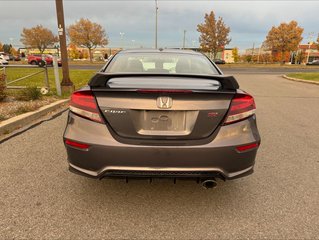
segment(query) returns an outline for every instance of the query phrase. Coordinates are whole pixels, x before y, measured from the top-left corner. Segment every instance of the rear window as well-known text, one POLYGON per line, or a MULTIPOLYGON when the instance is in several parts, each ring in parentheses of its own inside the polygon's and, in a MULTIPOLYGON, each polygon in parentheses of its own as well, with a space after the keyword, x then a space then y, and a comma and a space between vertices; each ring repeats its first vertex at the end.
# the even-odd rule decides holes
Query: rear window
POLYGON ((162 53, 121 53, 116 55, 112 60, 105 71, 105 72, 110 73, 155 73, 178 74, 191 74, 214 75, 219 74, 217 70, 205 56, 201 55, 177 53, 162 53))

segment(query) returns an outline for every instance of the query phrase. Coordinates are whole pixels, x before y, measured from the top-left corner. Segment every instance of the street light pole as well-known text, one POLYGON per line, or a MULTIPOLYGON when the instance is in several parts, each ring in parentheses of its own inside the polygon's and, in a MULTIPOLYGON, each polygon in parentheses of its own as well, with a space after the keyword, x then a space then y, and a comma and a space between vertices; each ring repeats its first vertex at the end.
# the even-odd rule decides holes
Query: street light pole
POLYGON ((194 40, 192 40, 192 46, 194 49, 196 41, 194 40))
POLYGON ((254 62, 254 58, 253 60, 254 57, 255 45, 255 43, 253 43, 252 52, 252 57, 251 61, 254 62))
POLYGON ((310 49, 311 47, 314 34, 314 32, 310 32, 308 36, 309 43, 308 46, 308 51, 306 63, 310 62, 309 61, 310 53, 310 49))
POLYGON ((260 55, 263 47, 263 43, 262 43, 258 51, 257 63, 259 63, 260 55))
POLYGON ((184 30, 183 35, 183 49, 185 49, 185 42, 186 34, 186 30, 184 30))
POLYGON ((120 32, 121 46, 122 49, 124 49, 124 45, 123 40, 125 33, 124 32, 120 32))
POLYGON ((62 88, 62 91, 70 93, 74 91, 74 86, 72 81, 70 80, 69 75, 69 68, 68 63, 67 48, 66 41, 65 26, 64 17, 63 4, 63 0, 56 0, 56 7, 57 17, 58 29, 60 45, 61 56, 62 66, 62 70, 63 76, 61 84, 62 88))
POLYGON ((155 0, 155 4, 156 10, 155 8, 156 12, 156 14, 155 18, 156 16, 155 23, 155 49, 157 49, 157 41, 158 35, 157 37, 158 27, 158 7, 157 0, 155 0))

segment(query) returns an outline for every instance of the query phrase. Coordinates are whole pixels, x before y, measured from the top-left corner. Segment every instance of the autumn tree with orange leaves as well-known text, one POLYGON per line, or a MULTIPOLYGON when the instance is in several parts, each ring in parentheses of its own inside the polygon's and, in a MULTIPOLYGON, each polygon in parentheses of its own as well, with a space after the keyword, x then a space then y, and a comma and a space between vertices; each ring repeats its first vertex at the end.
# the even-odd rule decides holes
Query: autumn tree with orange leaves
POLYGON ((232 53, 234 61, 236 64, 239 60, 239 52, 237 47, 236 47, 232 49, 232 53))
POLYGON ((229 37, 230 29, 224 22, 222 17, 220 17, 216 21, 215 15, 213 11, 211 11, 210 14, 205 14, 205 19, 204 23, 200 24, 197 25, 197 31, 201 33, 199 40, 200 46, 203 51, 213 54, 213 58, 216 58, 217 53, 223 50, 226 45, 230 43, 231 39, 229 37))
POLYGON ((288 52, 297 50, 299 45, 303 38, 302 35, 304 29, 298 26, 298 24, 296 21, 292 21, 288 23, 282 23, 277 27, 273 26, 269 32, 264 43, 266 47, 270 50, 279 52, 281 57, 281 62, 283 62, 285 57, 288 52))
POLYGON ((78 59, 80 55, 80 53, 75 44, 71 43, 69 46, 68 53, 68 57, 72 59, 78 59))
POLYGON ((34 48, 38 48, 41 53, 42 54, 48 47, 54 45, 57 41, 58 43, 58 37, 53 34, 52 31, 46 28, 41 25, 36 25, 38 26, 29 29, 27 28, 23 28, 20 41, 27 47, 34 48))
POLYGON ((76 46, 83 47, 88 49, 89 53, 90 62, 92 62, 92 50, 96 48, 98 46, 104 46, 108 44, 108 39, 106 35, 105 31, 101 25, 97 23, 92 22, 88 19, 81 18, 81 19, 74 24, 69 26, 68 29, 68 35, 70 39, 71 43, 75 44, 76 46))

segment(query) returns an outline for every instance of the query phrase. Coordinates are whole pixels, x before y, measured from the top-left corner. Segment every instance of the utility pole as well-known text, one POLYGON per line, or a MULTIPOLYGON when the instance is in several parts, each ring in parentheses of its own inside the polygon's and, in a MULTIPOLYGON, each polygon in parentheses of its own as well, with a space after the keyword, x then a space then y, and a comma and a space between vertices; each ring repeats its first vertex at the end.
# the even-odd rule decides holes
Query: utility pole
POLYGON ((254 58, 253 60, 254 56, 255 44, 256 43, 253 43, 252 52, 252 62, 254 62, 254 58))
POLYGON ((263 46, 263 42, 260 47, 258 52, 257 63, 259 63, 260 56, 263 46))
POLYGON ((185 42, 186 34, 186 30, 184 30, 183 35, 183 49, 185 49, 185 42))
POLYGON ((58 29, 60 45, 61 56, 62 64, 62 70, 63 76, 61 84, 62 88, 62 91, 65 92, 72 93, 74 90, 74 85, 72 81, 70 80, 69 73, 68 59, 67 52, 66 38, 65 29, 64 15, 63 6, 63 0, 56 0, 56 7, 57 17, 58 29))
POLYGON ((155 22, 155 49, 159 48, 158 47, 157 45, 157 41, 158 35, 157 37, 158 27, 158 7, 157 0, 155 0, 156 14, 155 19, 156 17, 155 22))
POLYGON ((121 46, 122 49, 124 49, 124 45, 123 41, 125 33, 124 32, 120 32, 121 46))

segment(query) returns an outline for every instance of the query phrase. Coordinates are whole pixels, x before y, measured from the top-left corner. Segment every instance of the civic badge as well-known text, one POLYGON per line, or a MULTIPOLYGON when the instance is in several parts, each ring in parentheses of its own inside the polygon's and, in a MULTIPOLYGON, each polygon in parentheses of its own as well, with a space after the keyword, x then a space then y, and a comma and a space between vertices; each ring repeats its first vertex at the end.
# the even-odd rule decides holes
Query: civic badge
POLYGON ((172 98, 165 96, 160 96, 162 97, 158 97, 157 100, 157 107, 163 109, 170 109, 172 106, 173 102, 172 98))

